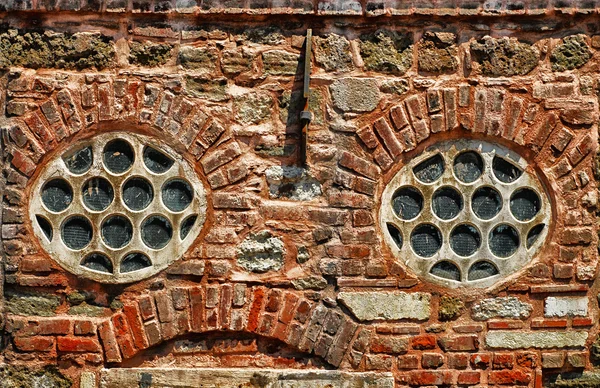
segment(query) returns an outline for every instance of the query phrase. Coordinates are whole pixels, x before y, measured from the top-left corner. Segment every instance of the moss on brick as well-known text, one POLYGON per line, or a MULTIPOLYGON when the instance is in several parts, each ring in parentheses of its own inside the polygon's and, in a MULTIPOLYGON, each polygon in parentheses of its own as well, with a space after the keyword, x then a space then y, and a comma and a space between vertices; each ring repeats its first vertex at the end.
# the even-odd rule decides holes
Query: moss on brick
POLYGON ((130 52, 129 59, 130 63, 137 65, 149 67, 154 67, 164 65, 172 57, 172 46, 169 44, 158 44, 150 42, 132 42, 130 45, 130 52))
POLYGON ((112 67, 115 56, 115 51, 111 39, 98 33, 82 33, 72 34, 54 33, 49 31, 43 32, 32 32, 13 30, 0 34, 0 68, 15 66, 38 69, 43 68, 78 69, 92 68, 101 69, 112 67))
POLYGON ((29 368, 24 366, 4 365, 0 367, 0 387, 23 388, 39 387, 50 388, 68 388, 72 386, 72 381, 67 377, 60 373, 56 367, 50 366, 43 368, 29 368))
POLYGON ((592 54, 585 40, 584 36, 580 35, 572 35, 564 38, 562 43, 556 46, 552 52, 550 59, 553 71, 559 71, 572 70, 583 66, 591 58, 592 54))
POLYGON ((60 305, 60 296, 29 292, 18 292, 9 290, 5 292, 6 302, 6 311, 16 315, 33 316, 45 316, 47 317, 56 315, 55 312, 56 308, 60 305))
POLYGON ((487 76, 504 76, 525 75, 534 69, 537 65, 539 61, 539 51, 534 47, 528 44, 516 41, 518 39, 504 37, 497 39, 487 36, 480 40, 471 43, 470 48, 474 56, 474 60, 479 63, 483 74, 487 76))
POLYGON ((412 66, 412 35, 408 34, 401 34, 396 32, 384 30, 380 30, 372 34, 362 36, 360 40, 360 50, 366 70, 392 74, 403 74, 412 66))
POLYGON ((452 320, 457 318, 461 315, 464 304, 459 298, 450 297, 446 296, 441 296, 439 304, 438 316, 441 321, 447 321, 452 320))

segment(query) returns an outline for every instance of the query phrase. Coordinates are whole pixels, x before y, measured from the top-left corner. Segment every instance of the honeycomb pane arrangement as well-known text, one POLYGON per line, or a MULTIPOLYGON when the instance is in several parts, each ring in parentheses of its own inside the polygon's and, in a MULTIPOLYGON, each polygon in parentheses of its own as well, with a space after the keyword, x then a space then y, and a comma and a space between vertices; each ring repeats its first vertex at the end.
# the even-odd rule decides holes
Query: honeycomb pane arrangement
POLYGON ((551 205, 545 189, 534 171, 521 156, 499 145, 475 140, 443 141, 431 146, 400 169, 387 185, 382 196, 380 222, 386 242, 394 254, 419 275, 439 284, 451 287, 467 286, 486 287, 517 271, 530 262, 546 238, 551 214, 551 205))
POLYGON ((173 150, 145 136, 119 132, 113 132, 96 136, 76 143, 49 162, 35 182, 30 203, 30 217, 37 236, 43 248, 64 267, 74 274, 107 283, 128 283, 146 278, 160 271, 183 255, 198 235, 206 219, 206 196, 204 186, 190 165, 173 150))

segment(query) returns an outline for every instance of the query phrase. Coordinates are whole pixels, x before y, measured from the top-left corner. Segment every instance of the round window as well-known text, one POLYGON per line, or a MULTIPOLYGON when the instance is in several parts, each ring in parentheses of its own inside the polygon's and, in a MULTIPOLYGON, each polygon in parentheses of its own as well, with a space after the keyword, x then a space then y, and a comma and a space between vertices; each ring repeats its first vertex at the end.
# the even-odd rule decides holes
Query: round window
POLYGON ((439 142, 409 162, 392 178, 383 192, 380 213, 380 224, 387 243, 394 254, 419 275, 434 282, 452 287, 466 286, 486 287, 519 270, 530 261, 546 239, 551 212, 549 199, 542 184, 524 158, 502 146, 483 141, 467 140, 439 142))
POLYGON ((96 136, 75 144, 49 162, 35 182, 30 202, 30 216, 35 231, 42 245, 61 265, 74 274, 107 283, 125 283, 144 279, 162 270, 184 254, 200 232, 206 217, 206 196, 204 186, 190 165, 173 150, 148 137, 120 132, 113 132, 96 136))

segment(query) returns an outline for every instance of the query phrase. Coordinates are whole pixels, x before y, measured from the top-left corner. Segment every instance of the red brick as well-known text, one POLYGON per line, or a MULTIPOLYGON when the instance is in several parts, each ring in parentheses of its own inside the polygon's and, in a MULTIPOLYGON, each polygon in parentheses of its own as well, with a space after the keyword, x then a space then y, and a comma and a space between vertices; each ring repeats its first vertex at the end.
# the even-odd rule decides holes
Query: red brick
POLYGON ((453 375, 453 371, 427 371, 419 370, 410 372, 409 377, 409 381, 411 385, 423 386, 434 385, 448 385, 452 383, 453 375))
POLYGON ((297 304, 298 298, 297 296, 291 293, 286 293, 284 298, 284 302, 283 307, 280 312, 279 321, 287 324, 291 322, 294 316, 296 304, 297 304))
POLYGON ((476 372, 466 371, 465 372, 461 372, 458 374, 457 383, 460 385, 475 385, 480 383, 480 372, 476 372))
POLYGON ((90 335, 95 334, 96 330, 96 325, 91 321, 86 320, 82 321, 76 321, 74 324, 74 331, 75 335, 90 335))
POLYGON ((507 385, 528 385, 531 381, 531 374, 518 370, 506 370, 502 371, 492 371, 488 376, 488 381, 490 384, 507 385))
POLYGON ((125 358, 131 358, 136 354, 136 350, 132 340, 129 328, 124 314, 120 313, 112 316, 112 322, 114 326, 116 338, 117 342, 122 353, 125 358))
POLYGON ((491 355, 487 353, 475 353, 477 354, 472 354, 470 358, 470 362, 473 368, 480 369, 486 369, 489 367, 491 360, 491 355))
POLYGON ((514 366, 515 358, 513 354, 509 353, 495 353, 493 357, 492 368, 495 369, 512 369, 514 366))
POLYGON ((20 337, 18 336, 13 338, 13 341, 17 349, 22 351, 33 352, 46 352, 54 350, 55 346, 55 339, 52 337, 43 337, 39 336, 27 337, 20 337))
POLYGON ((522 321, 510 321, 499 320, 495 321, 489 321, 488 324, 488 329, 492 330, 505 329, 519 329, 523 328, 523 324, 524 325, 522 321))
POLYGON ((567 326, 567 320, 565 319, 542 319, 538 318, 533 320, 532 319, 531 326, 533 328, 566 328, 567 326))
POLYGON ((148 347, 146 335, 143 329, 143 323, 140 316, 140 312, 136 304, 126 304, 123 308, 123 312, 126 318, 128 323, 131 330, 132 335, 134 344, 137 349, 144 349, 148 347))
POLYGON ((358 157, 346 151, 342 151, 341 156, 338 163, 342 166, 352 170, 359 174, 371 179, 375 180, 379 177, 379 172, 377 167, 369 161, 358 157))
POLYGON ((418 336, 411 339, 411 345, 413 349, 424 350, 430 349, 434 349, 436 346, 436 337, 433 335, 421 335, 423 336, 418 336))
POLYGON ((396 136, 394 132, 390 126, 384 118, 380 118, 374 122, 374 128, 381 138, 385 146, 390 153, 390 154, 395 160, 401 155, 403 151, 402 146, 396 136))
POLYGON ((148 295, 142 295, 138 300, 138 304, 140 311, 142 317, 144 321, 154 318, 154 303, 152 297, 148 295))
POLYGON ((466 369, 469 364, 469 354, 467 353, 460 353, 458 354, 448 354, 447 357, 448 361, 447 362, 447 368, 452 369, 466 369))
POLYGON ((409 354, 405 355, 402 355, 397 357, 397 368, 400 369, 418 369, 419 367, 419 360, 418 356, 409 354))
POLYGON ((253 299, 248 318, 247 330, 251 332, 255 332, 257 330, 259 321, 259 317, 261 313, 263 301, 264 301, 265 295, 264 289, 260 288, 256 288, 254 291, 253 299))
POLYGON ((439 346, 445 351, 473 351, 479 349, 479 341, 477 335, 468 335, 464 336, 457 336, 440 338, 438 341, 439 346))
POLYGON ((190 289, 190 301, 191 309, 190 307, 191 321, 191 331, 196 332, 202 331, 204 320, 204 303, 203 292, 202 287, 195 287, 190 289))
POLYGON ((221 329, 225 330, 229 328, 230 320, 230 314, 232 299, 232 286, 229 284, 224 284, 221 289, 221 298, 219 307, 220 309, 219 313, 221 329))
POLYGON ((355 245, 350 244, 346 245, 330 245, 326 247, 326 252, 330 257, 348 259, 354 259, 365 258, 370 255, 370 248, 366 245, 355 245))
POLYGON ((593 325, 593 320, 590 318, 580 318, 574 317, 572 320, 572 326, 574 327, 589 326, 593 325))
POLYGON ((85 337, 57 337, 57 347, 59 351, 64 352, 100 352, 101 348, 99 342, 95 338, 85 337))
POLYGON ((39 320, 37 327, 37 333, 41 335, 64 335, 70 333, 70 321, 66 319, 48 319, 46 320, 39 320))
POLYGON ((438 368, 442 366, 444 362, 444 358, 441 354, 435 353, 424 353, 422 354, 421 363, 423 367, 423 368, 430 369, 434 369, 438 368))

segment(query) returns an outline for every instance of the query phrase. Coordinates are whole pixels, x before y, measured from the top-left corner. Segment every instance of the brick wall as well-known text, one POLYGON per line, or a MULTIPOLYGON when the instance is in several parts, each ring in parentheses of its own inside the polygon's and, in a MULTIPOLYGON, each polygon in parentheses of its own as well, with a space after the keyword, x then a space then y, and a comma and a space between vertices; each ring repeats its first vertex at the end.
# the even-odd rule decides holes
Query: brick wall
POLYGON ((165 368, 220 368, 330 371, 334 383, 356 378, 371 386, 559 386, 564 379, 593 379, 597 352, 597 225, 599 38, 594 5, 471 3, 442 5, 366 2, 270 4, 214 4, 179 1, 127 2, 59 1, 8 1, 0 41, 3 173, 2 246, 4 273, 2 376, 32 382, 50 378, 57 386, 94 387, 119 385, 118 368, 144 367, 142 375, 159 382, 165 368), (71 145, 108 131, 138 133, 162 141, 189 162, 207 189, 206 222, 189 252, 165 270, 139 281, 120 285, 98 282, 68 273, 38 242, 28 209, 33 185, 45 165, 71 145), (424 281, 390 251, 379 225, 381 194, 393 175, 430 145, 453 139, 474 139, 497 143, 522 155, 547 189, 553 213, 545 244, 523 269, 487 288, 450 288, 424 281), (309 99, 302 96, 306 28, 313 28, 309 99), (300 113, 305 107, 312 112, 304 151, 300 113), (261 14, 283 9, 287 18, 261 14))

